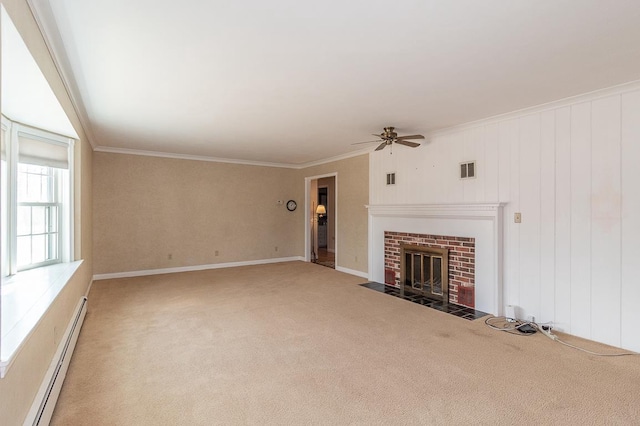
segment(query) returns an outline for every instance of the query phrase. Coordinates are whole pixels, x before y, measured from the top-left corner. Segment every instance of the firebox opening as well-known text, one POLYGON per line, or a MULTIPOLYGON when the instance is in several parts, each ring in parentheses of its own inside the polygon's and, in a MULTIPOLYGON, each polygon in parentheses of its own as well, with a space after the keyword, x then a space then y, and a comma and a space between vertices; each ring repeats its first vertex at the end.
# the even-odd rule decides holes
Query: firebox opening
POLYGON ((401 284, 403 292, 409 292, 419 294, 431 298, 439 300, 445 303, 449 303, 448 264, 449 250, 445 248, 437 248, 420 246, 408 244, 401 244, 401 265, 400 269, 401 273, 401 284))

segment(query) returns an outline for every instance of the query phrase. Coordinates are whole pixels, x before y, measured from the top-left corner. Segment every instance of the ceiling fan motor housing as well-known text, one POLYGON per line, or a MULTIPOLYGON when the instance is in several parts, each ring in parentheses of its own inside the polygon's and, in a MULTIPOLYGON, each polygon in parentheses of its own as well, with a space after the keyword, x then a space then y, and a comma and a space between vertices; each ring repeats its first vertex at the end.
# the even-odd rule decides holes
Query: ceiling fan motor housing
POLYGON ((382 139, 390 139, 394 140, 397 138, 397 134, 398 133, 394 132, 394 127, 385 127, 384 129, 384 133, 380 136, 382 136, 382 139))

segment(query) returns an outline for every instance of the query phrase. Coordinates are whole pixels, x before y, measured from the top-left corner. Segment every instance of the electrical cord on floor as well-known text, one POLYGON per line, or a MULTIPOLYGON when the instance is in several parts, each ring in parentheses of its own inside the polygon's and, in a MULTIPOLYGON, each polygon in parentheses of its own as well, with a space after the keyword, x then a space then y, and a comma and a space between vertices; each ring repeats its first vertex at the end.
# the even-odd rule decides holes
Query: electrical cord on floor
POLYGON ((551 332, 552 328, 548 323, 538 323, 502 317, 492 317, 488 316, 485 320, 485 324, 490 328, 498 331, 502 331, 519 336, 530 336, 536 333, 532 332, 524 333, 518 330, 527 325, 542 333, 547 337, 561 344, 580 351, 596 356, 608 357, 631 356, 638 356, 640 353, 627 352, 607 354, 594 352, 571 344, 563 341, 556 335, 551 332))
POLYGON ((534 328, 538 328, 536 324, 532 322, 525 322, 517 320, 511 320, 504 317, 487 317, 485 320, 485 324, 490 328, 498 331, 502 331, 519 336, 530 336, 535 333, 524 333, 518 330, 527 325, 528 325, 534 328))
POLYGON ((596 356, 608 357, 631 356, 636 356, 640 355, 640 353, 636 353, 628 352, 608 354, 602 353, 593 352, 573 345, 563 341, 557 338, 557 335, 554 340, 561 344, 586 353, 596 356))

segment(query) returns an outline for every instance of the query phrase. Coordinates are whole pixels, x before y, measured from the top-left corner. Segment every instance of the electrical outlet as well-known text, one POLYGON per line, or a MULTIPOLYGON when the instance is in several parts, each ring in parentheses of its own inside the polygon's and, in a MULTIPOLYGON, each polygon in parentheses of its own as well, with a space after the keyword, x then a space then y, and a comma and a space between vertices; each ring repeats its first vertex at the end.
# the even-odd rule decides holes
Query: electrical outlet
POLYGON ((172 260, 172 255, 170 252, 167 257, 169 259, 167 260, 172 260))
POLYGON ((275 246, 275 252, 279 251, 278 250, 278 246, 275 246))
POLYGON ((219 256, 219 251, 217 250, 215 250, 215 256, 219 256))
POLYGON ((507 305, 505 309, 505 316, 508 322, 515 322, 516 320, 515 306, 513 305, 507 305))
POLYGON ((522 216, 520 212, 516 212, 515 214, 514 212, 514 222, 517 223, 521 223, 522 219, 522 216))

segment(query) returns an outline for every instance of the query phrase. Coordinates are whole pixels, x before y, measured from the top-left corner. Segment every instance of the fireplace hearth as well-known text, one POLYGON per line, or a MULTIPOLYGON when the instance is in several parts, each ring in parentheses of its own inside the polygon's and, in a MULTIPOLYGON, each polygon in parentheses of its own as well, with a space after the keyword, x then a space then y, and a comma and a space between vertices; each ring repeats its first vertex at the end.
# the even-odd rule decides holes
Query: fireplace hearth
POLYGON ((368 282, 360 285, 366 288, 370 289, 420 305, 424 307, 436 310, 468 320, 475 320, 488 315, 486 312, 460 305, 446 303, 422 296, 408 293, 403 295, 400 289, 384 284, 376 282, 368 282))

